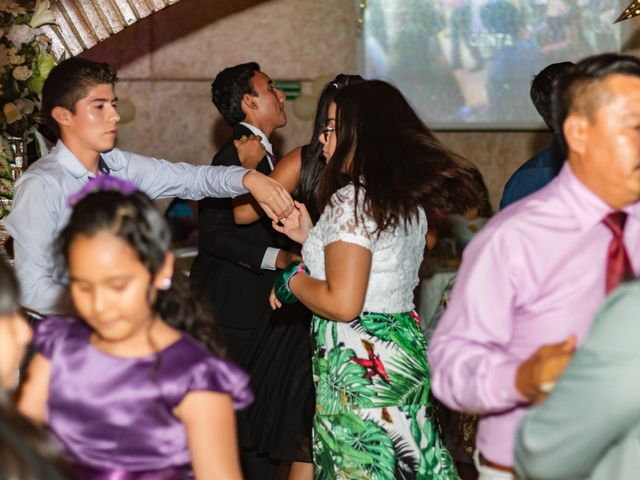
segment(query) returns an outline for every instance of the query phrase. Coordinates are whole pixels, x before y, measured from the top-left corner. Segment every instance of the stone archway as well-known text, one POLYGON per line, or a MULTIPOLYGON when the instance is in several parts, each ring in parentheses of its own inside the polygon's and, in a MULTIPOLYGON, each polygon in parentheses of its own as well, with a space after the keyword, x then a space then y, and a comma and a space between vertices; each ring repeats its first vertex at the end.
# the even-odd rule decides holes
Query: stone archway
POLYGON ((56 20, 56 25, 47 25, 41 28, 52 39, 52 53, 56 59, 60 59, 75 56, 142 19, 169 6, 176 4, 180 0, 51 0, 51 8, 56 20))

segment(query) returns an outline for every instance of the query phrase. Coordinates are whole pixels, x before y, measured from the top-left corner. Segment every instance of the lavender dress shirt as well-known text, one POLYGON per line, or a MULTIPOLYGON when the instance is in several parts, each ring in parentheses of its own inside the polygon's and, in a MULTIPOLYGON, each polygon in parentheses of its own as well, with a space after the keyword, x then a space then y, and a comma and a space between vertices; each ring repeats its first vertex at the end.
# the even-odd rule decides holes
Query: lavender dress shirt
MULTIPOLYGON (((451 301, 430 342, 429 359, 432 369, 432 390, 437 397, 452 409, 482 414, 476 439, 477 448, 491 461, 506 465, 513 465, 516 425, 529 408, 528 402, 515 388, 515 376, 518 366, 542 345, 566 340, 569 335, 576 334, 580 343, 587 335, 595 312, 605 299, 605 270, 608 246, 613 234, 600 220, 613 210, 580 182, 566 163, 556 178, 544 188, 507 208, 494 217, 466 248, 451 301)), ((629 214, 624 234, 624 241, 635 273, 640 272, 640 257, 634 253, 640 251, 640 202, 623 209, 629 214)))

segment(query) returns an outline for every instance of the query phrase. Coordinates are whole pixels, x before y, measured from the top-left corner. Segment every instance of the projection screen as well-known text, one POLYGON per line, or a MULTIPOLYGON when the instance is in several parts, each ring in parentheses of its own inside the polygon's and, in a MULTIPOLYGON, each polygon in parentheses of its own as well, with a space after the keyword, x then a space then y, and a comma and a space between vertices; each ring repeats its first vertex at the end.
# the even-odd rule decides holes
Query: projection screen
POLYGON ((362 73, 369 78, 381 78, 392 82, 402 90, 430 126, 439 129, 536 129, 545 127, 529 100, 529 89, 532 76, 548 64, 563 61, 576 61, 591 54, 609 51, 621 51, 628 48, 628 31, 637 24, 634 19, 613 25, 614 21, 627 4, 616 0, 369 0, 364 11, 360 59, 362 73))

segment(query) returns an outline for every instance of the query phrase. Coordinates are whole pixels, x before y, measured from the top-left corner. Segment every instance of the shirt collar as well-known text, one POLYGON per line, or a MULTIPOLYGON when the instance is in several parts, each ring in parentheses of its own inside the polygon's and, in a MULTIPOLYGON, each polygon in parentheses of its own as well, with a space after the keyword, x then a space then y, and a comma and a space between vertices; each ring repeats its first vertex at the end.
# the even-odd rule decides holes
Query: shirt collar
POLYGON ((273 149, 272 145, 265 134, 261 130, 254 126, 248 123, 244 122, 239 123, 244 126, 250 130, 254 135, 261 137, 261 143, 265 148, 266 151, 272 155, 273 155, 273 149))
POLYGON ((54 148, 58 162, 76 178, 82 178, 82 177, 94 174, 87 169, 80 161, 64 144, 61 140, 58 140, 54 148))
MULTIPOLYGON (((61 140, 58 140, 54 148, 56 152, 56 157, 59 163, 76 178, 82 178, 85 176, 95 176, 95 174, 87 169, 80 161, 64 144, 61 140)), ((121 162, 110 161, 105 155, 100 154, 99 161, 99 172, 104 174, 116 170, 120 170, 122 167, 121 162)))
MULTIPOLYGON (((557 177, 557 182, 564 192, 565 197, 578 223, 583 230, 589 229, 601 222, 603 218, 615 210, 582 183, 574 174, 568 161, 566 161, 557 177)), ((621 209, 634 218, 640 222, 640 202, 636 202, 621 209)))

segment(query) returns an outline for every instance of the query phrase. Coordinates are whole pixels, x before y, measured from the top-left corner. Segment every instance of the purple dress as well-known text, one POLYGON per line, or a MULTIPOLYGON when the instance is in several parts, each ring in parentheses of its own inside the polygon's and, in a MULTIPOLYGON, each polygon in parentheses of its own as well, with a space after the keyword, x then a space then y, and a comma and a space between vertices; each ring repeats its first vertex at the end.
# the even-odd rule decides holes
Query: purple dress
POLYGON ((119 358, 102 352, 90 344, 91 329, 81 321, 67 317, 48 317, 37 326, 35 340, 37 350, 49 360, 52 366, 47 407, 47 425, 66 450, 68 459, 78 467, 78 477, 84 480, 105 479, 174 479, 191 477, 190 457, 185 428, 172 411, 190 391, 209 391, 227 393, 232 396, 234 408, 241 409, 252 403, 253 397, 248 385, 249 377, 234 364, 216 357, 186 333, 173 344, 156 354, 132 359, 119 358))

